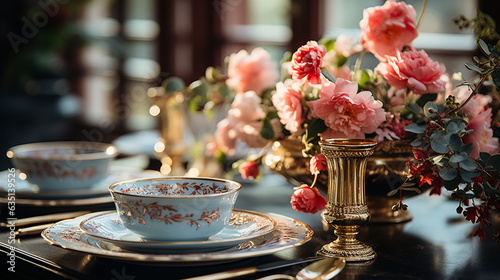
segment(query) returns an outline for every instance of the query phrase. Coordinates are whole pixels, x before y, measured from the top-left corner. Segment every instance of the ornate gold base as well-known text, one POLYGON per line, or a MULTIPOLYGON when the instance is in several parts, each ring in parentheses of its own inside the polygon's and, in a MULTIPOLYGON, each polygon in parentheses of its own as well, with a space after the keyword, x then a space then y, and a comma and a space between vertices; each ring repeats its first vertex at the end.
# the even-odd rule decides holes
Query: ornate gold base
POLYGON ((333 257, 343 257, 348 262, 366 261, 373 260, 376 256, 376 252, 369 246, 363 243, 356 240, 356 242, 351 244, 341 244, 337 242, 337 240, 323 246, 317 253, 318 256, 333 257))
POLYGON ((370 223, 401 223, 409 221, 413 218, 409 210, 401 210, 393 211, 392 206, 398 203, 398 198, 380 197, 372 196, 367 199, 367 203, 369 211, 371 216, 370 223))

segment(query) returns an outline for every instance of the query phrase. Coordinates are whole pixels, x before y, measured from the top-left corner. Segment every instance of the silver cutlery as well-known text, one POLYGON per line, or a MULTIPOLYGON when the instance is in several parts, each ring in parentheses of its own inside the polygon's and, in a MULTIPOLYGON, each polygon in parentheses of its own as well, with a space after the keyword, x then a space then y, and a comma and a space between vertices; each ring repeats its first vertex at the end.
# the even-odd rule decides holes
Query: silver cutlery
POLYGON ((195 277, 182 279, 183 280, 214 280, 229 279, 237 277, 245 276, 277 269, 296 265, 308 263, 323 259, 322 257, 313 257, 315 258, 302 259, 298 259, 282 261, 275 262, 261 265, 253 267, 241 268, 212 274, 195 277))

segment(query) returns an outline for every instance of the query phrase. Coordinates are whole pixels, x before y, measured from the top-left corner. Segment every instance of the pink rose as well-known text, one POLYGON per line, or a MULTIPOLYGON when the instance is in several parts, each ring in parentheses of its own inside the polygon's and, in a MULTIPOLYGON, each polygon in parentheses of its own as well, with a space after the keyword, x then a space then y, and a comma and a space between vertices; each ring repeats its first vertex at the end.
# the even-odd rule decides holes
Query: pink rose
POLYGON ((322 154, 318 154, 314 156, 313 156, 310 161, 310 170, 311 174, 318 174, 322 171, 328 170, 327 169, 327 164, 326 157, 322 154))
POLYGON ((235 118, 239 121, 246 122, 252 122, 261 119, 265 117, 265 113, 261 106, 261 98, 253 91, 246 91, 248 92, 237 94, 235 97, 231 105, 231 108, 228 112, 228 116, 235 118))
POLYGON ((371 7, 363 11, 363 18, 359 24, 362 32, 360 41, 364 48, 375 55, 381 61, 385 61, 385 56, 395 56, 397 51, 401 51, 405 45, 409 45, 418 35, 415 21, 416 13, 413 7, 403 2, 396 2, 392 0, 387 0, 383 6, 371 7))
POLYGON ((306 185, 302 185, 292 195, 290 203, 292 204, 292 208, 298 211, 306 213, 314 214, 324 209, 327 203, 327 201, 319 192, 316 188, 312 188, 306 185))
POLYGON ((301 47, 293 54, 292 59, 292 64, 293 78, 297 79, 301 79, 307 76, 307 81, 313 84, 321 84, 321 72, 320 68, 322 65, 323 58, 326 53, 326 47, 318 44, 314 41, 309 41, 307 44, 301 47))
POLYGON ((440 63, 431 60, 425 51, 419 51, 412 49, 413 50, 402 52, 398 52, 396 56, 387 57, 387 62, 381 62, 375 69, 376 72, 384 77, 390 85, 398 89, 409 88, 416 94, 432 93, 436 93, 444 89, 447 81, 441 80, 442 75, 446 69, 444 65, 440 63))
MULTIPOLYGON (((466 114, 469 119, 474 118, 486 110, 488 106, 493 100, 492 96, 480 94, 476 94, 462 109, 462 112, 466 114)), ((461 103, 465 101, 469 96, 472 92, 468 86, 459 86, 453 90, 453 95, 455 95, 457 102, 461 103)))
POLYGON ((259 134, 262 128, 262 124, 259 120, 254 122, 247 122, 249 123, 240 122, 236 125, 235 125, 234 129, 236 133, 236 138, 243 142, 247 144, 248 147, 253 148, 262 148, 269 142, 259 134))
POLYGON ((322 85, 319 94, 320 99, 308 102, 312 110, 312 116, 323 120, 329 129, 323 134, 323 138, 327 135, 336 135, 336 137, 364 138, 366 133, 373 133, 377 128, 385 119, 385 112, 380 101, 375 100, 370 92, 364 91, 357 93, 358 87, 357 83, 339 78, 335 84, 327 82, 322 85))
POLYGON ((478 160, 480 152, 485 152, 491 154, 497 154, 499 151, 499 139, 493 136, 493 131, 491 127, 492 117, 492 110, 493 109, 489 108, 471 120, 467 126, 467 130, 473 129, 473 132, 464 136, 464 143, 474 143, 472 154, 471 152, 470 156, 478 160))
POLYGON ((234 124, 228 119, 224 119, 217 124, 217 128, 215 134, 215 140, 217 144, 216 146, 223 152, 227 154, 233 154, 236 144, 236 132, 232 129, 234 124))
POLYGON ((305 120, 304 116, 301 102, 302 96, 299 86, 300 85, 296 83, 291 85, 291 87, 286 87, 282 82, 278 82, 276 86, 276 92, 271 99, 273 103, 277 110, 278 115, 282 124, 284 124, 286 129, 291 132, 297 132, 305 120))
POLYGON ((246 178, 252 179, 256 179, 259 174, 259 163, 254 161, 247 161, 238 166, 238 170, 241 175, 243 179, 248 179, 246 178))
POLYGON ((260 96, 264 90, 273 86, 278 79, 279 75, 276 62, 272 61, 268 52, 261 48, 254 48, 250 55, 247 51, 242 50, 235 54, 231 54, 229 58, 228 69, 228 78, 226 83, 230 88, 234 89, 237 93, 241 93, 249 91, 255 91, 260 96))

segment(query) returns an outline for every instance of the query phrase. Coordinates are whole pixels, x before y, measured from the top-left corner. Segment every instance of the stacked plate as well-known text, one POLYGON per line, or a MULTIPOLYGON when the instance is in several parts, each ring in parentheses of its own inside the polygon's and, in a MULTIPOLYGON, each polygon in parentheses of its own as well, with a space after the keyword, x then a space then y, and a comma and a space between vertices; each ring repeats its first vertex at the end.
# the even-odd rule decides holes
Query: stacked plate
POLYGON ((61 221, 46 229, 42 235, 47 242, 64 248, 110 258, 138 261, 153 262, 200 262, 227 261, 270 254, 303 244, 312 238, 313 232, 308 225, 288 217, 277 214, 256 212, 235 209, 232 213, 229 225, 221 232, 204 241, 172 242, 158 242, 146 241, 130 232, 123 226, 116 211, 108 211, 89 214, 74 219, 61 221))

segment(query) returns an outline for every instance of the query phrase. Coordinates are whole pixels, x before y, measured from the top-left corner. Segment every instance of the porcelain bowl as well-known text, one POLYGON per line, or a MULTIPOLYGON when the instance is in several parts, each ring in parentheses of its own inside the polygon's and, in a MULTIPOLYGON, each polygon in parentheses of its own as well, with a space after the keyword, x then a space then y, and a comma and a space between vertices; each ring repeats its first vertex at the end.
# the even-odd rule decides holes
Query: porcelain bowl
POLYGON ((205 240, 221 231, 228 225, 233 207, 242 186, 238 183, 230 180, 196 177, 166 177, 162 178, 140 179, 116 183, 110 186, 109 190, 113 198, 120 219, 126 229, 148 241, 200 241, 205 240))
POLYGON ((7 157, 9 157, 14 167, 26 175, 27 181, 38 186, 40 190, 54 190, 83 189, 89 187, 105 178, 109 164, 118 154, 116 147, 109 144, 84 141, 78 142, 43 142, 20 145, 12 147, 7 151, 7 157))

